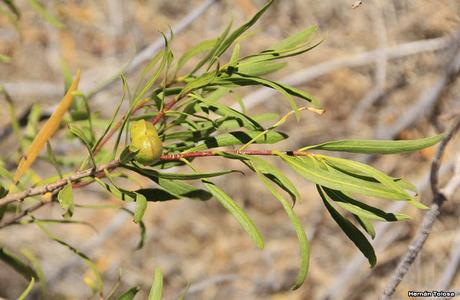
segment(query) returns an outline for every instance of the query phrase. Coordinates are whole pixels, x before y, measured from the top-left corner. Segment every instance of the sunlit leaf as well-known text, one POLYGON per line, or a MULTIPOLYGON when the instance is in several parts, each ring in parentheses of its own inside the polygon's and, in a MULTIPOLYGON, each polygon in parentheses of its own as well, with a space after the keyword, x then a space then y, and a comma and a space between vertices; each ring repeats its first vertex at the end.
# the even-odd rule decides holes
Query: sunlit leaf
POLYGON ((398 213, 388 213, 382 210, 375 207, 369 205, 360 201, 355 200, 343 193, 343 192, 327 188, 328 187, 322 187, 326 194, 340 206, 344 209, 354 214, 365 218, 374 220, 391 222, 392 221, 398 221, 410 219, 410 217, 404 214, 398 213))
POLYGON ((203 184, 220 203, 223 207, 227 209, 235 218, 242 227, 249 235, 252 239, 258 248, 264 248, 264 242, 262 237, 255 225, 246 213, 223 191, 213 183, 206 180, 202 180, 203 184))
POLYGON ((288 201, 274 188, 268 180, 266 176, 262 175, 262 173, 258 172, 258 175, 260 179, 267 188, 280 202, 285 210, 296 232, 299 243, 301 261, 298 275, 295 283, 293 289, 299 288, 304 282, 308 272, 309 262, 309 243, 305 231, 301 222, 299 218, 295 213, 288 201))
POLYGON ((21 295, 16 299, 20 300, 25 300, 32 290, 35 284, 35 278, 32 277, 28 285, 21 295))
POLYGON ((68 184, 64 186, 64 188, 59 191, 57 197, 59 203, 64 211, 65 211, 64 216, 67 218, 71 218, 73 214, 74 210, 74 202, 73 197, 72 184, 69 182, 68 184))
MULTIPOLYGON (((198 151, 220 147, 226 146, 241 145, 245 144, 250 141, 260 133, 255 131, 236 131, 223 134, 208 138, 194 147, 187 149, 187 152, 198 151)), ((278 142, 287 138, 287 135, 283 133, 275 131, 270 131, 265 134, 257 139, 254 143, 257 144, 273 144, 278 142)))
POLYGON ((163 275, 160 268, 156 267, 154 272, 154 276, 150 292, 148 298, 148 300, 161 300, 163 288, 163 275))
POLYGON ((283 160, 287 162, 290 167, 300 175, 312 182, 319 185, 328 187, 332 189, 359 194, 395 200, 405 200, 405 195, 391 190, 379 183, 371 182, 359 179, 331 168, 326 170, 319 166, 312 157, 308 156, 304 157, 292 157, 281 153, 277 153, 283 160))
POLYGON ((314 149, 319 150, 336 151, 371 154, 391 154, 416 151, 426 148, 435 144, 442 140, 443 135, 439 135, 431 137, 413 140, 342 140, 326 142, 321 144, 304 147, 300 150, 312 150, 314 149))

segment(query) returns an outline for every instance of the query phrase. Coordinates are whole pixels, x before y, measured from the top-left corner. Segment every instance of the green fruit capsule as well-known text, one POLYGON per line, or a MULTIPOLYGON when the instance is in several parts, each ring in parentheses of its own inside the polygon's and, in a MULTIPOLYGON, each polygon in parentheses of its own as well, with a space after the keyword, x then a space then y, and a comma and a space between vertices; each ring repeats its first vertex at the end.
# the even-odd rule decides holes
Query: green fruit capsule
POLYGON ((156 129, 154 125, 142 119, 131 123, 130 132, 131 143, 130 147, 132 151, 139 151, 135 156, 134 160, 140 163, 145 165, 149 165, 153 164, 158 161, 162 153, 163 148, 162 143, 159 137, 156 129))

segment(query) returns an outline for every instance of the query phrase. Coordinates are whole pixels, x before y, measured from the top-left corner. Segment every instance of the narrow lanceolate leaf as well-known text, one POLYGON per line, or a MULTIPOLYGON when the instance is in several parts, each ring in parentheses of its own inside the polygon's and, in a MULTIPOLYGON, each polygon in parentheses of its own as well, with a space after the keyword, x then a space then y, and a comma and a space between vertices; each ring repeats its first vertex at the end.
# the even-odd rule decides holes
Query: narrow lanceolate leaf
POLYGON ((285 52, 283 51, 288 51, 296 48, 300 45, 304 44, 307 40, 313 34, 317 31, 317 27, 316 26, 312 26, 295 34, 294 34, 283 40, 270 47, 270 50, 278 51, 285 52))
POLYGON ((300 195, 294 184, 284 175, 282 171, 272 165, 265 160, 261 158, 254 156, 244 156, 252 162, 252 166, 254 167, 256 171, 262 173, 265 177, 269 179, 289 194, 294 202, 295 203, 297 199, 300 199, 300 195))
POLYGON ((25 290, 21 294, 17 299, 19 300, 23 300, 27 299, 27 297, 32 290, 35 284, 35 278, 32 277, 30 281, 30 282, 25 290))
POLYGON ((374 227, 370 220, 364 217, 357 215, 353 214, 353 216, 366 233, 373 239, 375 238, 376 234, 375 228, 374 227))
POLYGON ((366 181, 338 171, 332 168, 325 169, 313 158, 309 156, 305 157, 293 157, 277 152, 275 153, 287 162, 290 167, 300 175, 312 182, 319 185, 328 187, 332 189, 369 196, 395 200, 404 200, 406 195, 401 195, 401 193, 390 190, 385 186, 379 183, 366 181))
POLYGON ((57 196, 59 204, 65 212, 64 213, 64 217, 67 218, 71 218, 73 214, 74 208, 74 202, 73 197, 72 184, 69 182, 64 188, 60 190, 57 196))
POLYGON ((189 96, 196 99, 201 102, 207 109, 219 115, 226 117, 233 117, 237 120, 243 123, 244 127, 255 130, 263 130, 263 127, 254 120, 248 116, 226 106, 218 103, 214 101, 201 97, 195 94, 190 94, 189 96))
POLYGON ((67 92, 56 109, 48 120, 41 129, 36 137, 33 141, 26 153, 20 161, 14 177, 14 183, 17 183, 26 170, 29 168, 45 145, 48 140, 52 137, 58 128, 61 121, 65 113, 69 108, 72 102, 72 93, 77 89, 80 77, 80 71, 78 70, 75 78, 67 92))
POLYGON ((60 22, 57 18, 50 14, 44 6, 37 0, 28 0, 29 3, 34 10, 50 24, 58 29, 64 28, 64 24, 60 22))
MULTIPOLYGON (((205 190, 197 188, 192 185, 180 181, 164 179, 160 178, 152 179, 154 181, 160 186, 164 189, 170 194, 174 196, 178 199, 182 198, 186 198, 195 199, 203 201, 209 200, 212 196, 212 194, 205 190)), ((151 200, 148 198, 149 202, 151 200)))
POLYGON ((153 169, 136 167, 125 165, 124 168, 131 170, 141 175, 151 178, 151 179, 156 178, 160 178, 174 180, 194 180, 222 176, 228 174, 237 172, 238 173, 243 173, 238 170, 228 170, 215 172, 205 173, 195 173, 187 174, 173 173, 169 173, 159 172, 153 169))
POLYGON ((388 213, 382 210, 359 201, 353 199, 340 191, 335 190, 324 187, 322 188, 330 198, 336 203, 344 209, 354 214, 368 219, 381 221, 385 221, 389 222, 394 221, 407 220, 411 218, 409 216, 401 213, 388 213))
POLYGON ((393 179, 384 173, 368 165, 350 160, 322 155, 315 155, 321 159, 323 159, 328 164, 340 169, 350 170, 352 172, 359 172, 359 174, 363 174, 365 176, 373 178, 387 187, 397 192, 406 197, 405 199, 409 200, 412 199, 402 187, 392 180, 393 179))
POLYGON ((133 287, 129 289, 121 294, 117 299, 118 300, 133 300, 136 295, 139 291, 140 290, 139 287, 133 287))
POLYGON ((258 248, 264 248, 264 243, 263 238, 253 222, 241 207, 240 207, 223 191, 213 183, 206 180, 201 180, 206 187, 211 193, 220 203, 223 207, 227 209, 236 219, 242 227, 250 236, 258 248))
POLYGON ((197 55, 209 50, 213 48, 217 42, 217 39, 213 39, 209 40, 206 40, 193 47, 188 50, 179 58, 175 67, 176 72, 180 69, 192 58, 197 55))
POLYGON ((147 199, 142 194, 136 193, 135 192, 136 198, 136 206, 134 214, 134 222, 137 224, 141 222, 146 210, 147 206, 147 199))
POLYGON ((33 268, 31 267, 20 258, 4 248, 0 248, 0 260, 4 263, 8 265, 23 276, 24 276, 25 279, 29 280, 30 278, 34 278, 38 280, 39 278, 37 274, 33 268))
MULTIPOLYGON (((260 132, 254 131, 235 131, 208 138, 196 146, 188 149, 184 152, 188 152, 199 151, 220 147, 236 145, 242 145, 247 143, 260 134, 260 132)), ((266 133, 258 138, 252 143, 257 144, 273 144, 283 140, 287 138, 287 135, 283 133, 275 131, 271 131, 266 133)))
POLYGON ((373 248, 362 232, 357 229, 353 224, 339 213, 330 203, 326 196, 323 194, 322 187, 317 185, 317 189, 329 213, 334 220, 339 226, 342 230, 347 236, 358 248, 368 260, 371 267, 375 266, 377 259, 373 248))
POLYGON ((224 40, 222 42, 215 51, 214 53, 214 57, 212 57, 209 64, 210 66, 229 48, 235 40, 239 37, 253 25, 257 22, 257 21, 263 14, 273 2, 273 0, 269 0, 262 9, 257 12, 249 21, 238 28, 234 31, 224 40))
POLYGON ((123 201, 131 202, 136 201, 136 208, 134 214, 134 223, 140 223, 145 212, 147 207, 147 200, 145 196, 139 193, 133 191, 129 191, 116 186, 105 182, 95 177, 95 181, 97 182, 114 196, 119 199, 123 201))
POLYGON ((262 62, 257 62, 249 64, 245 64, 243 65, 238 67, 238 72, 241 73, 253 76, 260 76, 272 73, 277 71, 283 68, 288 64, 284 62, 268 62, 264 61, 262 62))
POLYGON ((155 268, 154 276, 150 292, 148 298, 148 300, 161 300, 162 293, 163 289, 163 275, 159 267, 155 268))
POLYGON ((95 278, 91 283, 91 287, 95 293, 99 292, 103 290, 103 283, 101 275, 96 266, 87 255, 68 243, 62 240, 47 229, 40 221, 36 220, 35 223, 49 238, 67 248, 76 255, 84 261, 91 270, 95 278))
POLYGON ((295 283, 292 289, 297 289, 302 285, 305 280, 306 276, 308 272, 309 262, 309 243, 305 232, 301 222, 299 218, 295 213, 290 204, 270 183, 266 176, 262 175, 262 173, 256 172, 262 182, 275 197, 279 200, 286 212, 296 232, 299 243, 301 261, 298 275, 295 283))
POLYGON ((315 149, 319 150, 336 151, 371 154, 391 154, 416 151, 432 146, 442 140, 443 135, 439 135, 421 139, 411 140, 344 140, 332 141, 316 145, 304 147, 300 150, 310 150, 315 149))

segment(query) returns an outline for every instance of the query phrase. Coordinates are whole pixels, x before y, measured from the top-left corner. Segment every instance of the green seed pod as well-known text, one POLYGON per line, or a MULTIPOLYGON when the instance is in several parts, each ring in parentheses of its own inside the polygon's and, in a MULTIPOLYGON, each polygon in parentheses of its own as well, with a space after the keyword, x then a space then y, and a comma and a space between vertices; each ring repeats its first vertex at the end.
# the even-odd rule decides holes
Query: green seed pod
POLYGON ((130 132, 131 143, 130 147, 134 151, 139 151, 134 158, 136 161, 145 165, 149 165, 153 164, 158 161, 162 153, 162 143, 159 137, 156 129, 154 125, 142 119, 131 123, 130 132))

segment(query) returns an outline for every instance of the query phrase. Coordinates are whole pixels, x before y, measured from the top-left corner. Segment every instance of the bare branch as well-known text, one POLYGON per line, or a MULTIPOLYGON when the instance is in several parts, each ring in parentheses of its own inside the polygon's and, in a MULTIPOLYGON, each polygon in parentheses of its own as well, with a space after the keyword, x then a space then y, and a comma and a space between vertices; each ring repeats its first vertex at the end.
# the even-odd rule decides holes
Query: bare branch
POLYGON ((433 201, 429 211, 426 214, 413 241, 408 248, 408 250, 398 265, 392 277, 386 287, 381 297, 382 300, 388 300, 407 273, 410 267, 421 250, 431 231, 433 225, 440 212, 440 208, 446 199, 444 195, 438 190, 438 179, 439 161, 447 145, 454 135, 460 128, 460 118, 458 118, 453 126, 442 141, 433 160, 430 175, 430 182, 433 194, 433 201))

